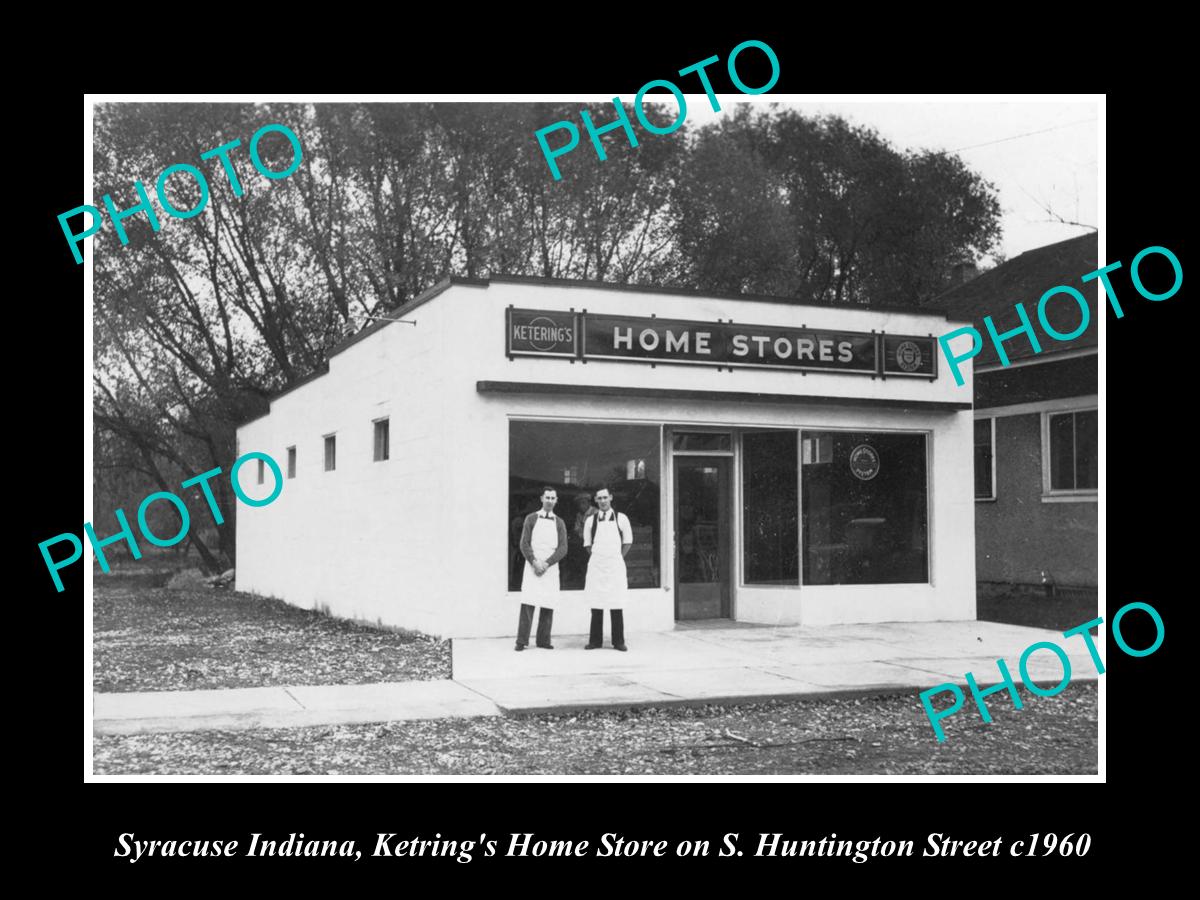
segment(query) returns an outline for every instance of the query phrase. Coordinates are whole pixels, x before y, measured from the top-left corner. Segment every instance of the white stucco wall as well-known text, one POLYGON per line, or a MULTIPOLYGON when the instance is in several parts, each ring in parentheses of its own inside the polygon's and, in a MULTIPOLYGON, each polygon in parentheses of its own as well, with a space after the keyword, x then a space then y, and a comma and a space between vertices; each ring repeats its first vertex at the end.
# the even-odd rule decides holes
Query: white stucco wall
MULTIPOLYGON (((520 594, 508 594, 508 423, 513 417, 711 426, 885 429, 928 433, 930 584, 735 589, 734 618, 745 621, 788 624, 975 618, 972 411, 932 412, 923 409, 478 393, 477 381, 495 381, 970 402, 971 381, 958 388, 942 363, 937 381, 765 370, 718 371, 704 367, 532 358, 505 358, 504 311, 507 306, 708 321, 723 319, 754 324, 937 335, 954 327, 939 316, 811 307, 579 287, 492 281, 487 287, 457 284, 405 316, 418 325, 390 324, 331 358, 329 372, 272 402, 271 413, 239 429, 239 451, 265 450, 286 470, 286 446, 298 447, 298 474, 270 507, 239 510, 237 587, 307 606, 326 606, 335 614, 454 636, 513 635, 520 594), (372 462, 373 419, 391 416, 391 460, 372 462), (323 434, 337 433, 337 471, 323 472, 323 434)), ((628 632, 674 627, 669 453, 662 467, 662 588, 635 591, 625 613, 628 632)), ((588 612, 581 606, 556 613, 555 634, 585 632, 588 612)))

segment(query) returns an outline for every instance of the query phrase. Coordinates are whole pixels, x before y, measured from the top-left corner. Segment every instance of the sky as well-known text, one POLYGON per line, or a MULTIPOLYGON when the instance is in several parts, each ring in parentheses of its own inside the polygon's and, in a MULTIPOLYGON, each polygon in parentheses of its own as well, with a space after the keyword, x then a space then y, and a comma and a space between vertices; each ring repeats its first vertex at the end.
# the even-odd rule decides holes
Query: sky
MULTIPOLYGON (((998 251, 1010 259, 1024 251, 1087 233, 1088 228, 1064 224, 1055 218, 1099 227, 1098 144, 1100 100, 1039 101, 1034 98, 1011 101, 976 100, 879 102, 825 101, 807 102, 793 95, 766 95, 756 98, 756 102, 773 101, 808 115, 837 114, 856 124, 870 126, 900 150, 946 150, 956 152, 966 164, 996 187, 1002 211, 1002 237, 998 251)), ((688 96, 688 124, 695 126, 716 120, 736 97, 721 94, 722 112, 713 112, 703 95, 688 96)), ((996 261, 984 259, 985 267, 996 261)))

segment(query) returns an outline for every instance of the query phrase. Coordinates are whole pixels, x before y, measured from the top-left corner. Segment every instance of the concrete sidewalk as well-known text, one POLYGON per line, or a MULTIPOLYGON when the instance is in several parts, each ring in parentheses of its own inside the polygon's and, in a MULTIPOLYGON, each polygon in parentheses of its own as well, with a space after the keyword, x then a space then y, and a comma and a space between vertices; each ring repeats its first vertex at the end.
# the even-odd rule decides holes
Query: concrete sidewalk
MULTIPOLYGON (((94 730, 97 735, 262 727, 272 728, 559 711, 593 707, 661 706, 890 692, 916 692, 943 682, 965 684, 965 673, 972 672, 979 684, 995 683, 1000 675, 995 660, 1004 657, 1014 678, 1022 651, 1037 640, 1062 645, 1071 659, 1072 681, 1098 678, 1082 638, 1065 639, 1058 632, 985 622, 934 622, 805 627, 777 627, 722 623, 722 627, 681 625, 669 633, 630 634, 625 654, 608 648, 585 651, 586 636, 555 636, 552 652, 531 647, 519 654, 513 651, 513 638, 454 640, 452 680, 353 685, 279 687, 217 690, 94 694, 94 730)), ((1030 658, 1029 675, 1037 683, 1058 684, 1063 668, 1053 653, 1042 651, 1030 658)))

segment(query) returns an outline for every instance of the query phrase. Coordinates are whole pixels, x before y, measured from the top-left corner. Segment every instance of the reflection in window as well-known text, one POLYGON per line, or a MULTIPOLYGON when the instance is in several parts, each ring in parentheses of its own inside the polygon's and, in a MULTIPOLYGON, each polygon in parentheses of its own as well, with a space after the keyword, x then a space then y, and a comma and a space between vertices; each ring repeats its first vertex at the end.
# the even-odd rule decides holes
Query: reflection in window
POLYGON ((993 424, 995 420, 991 418, 975 419, 974 426, 974 459, 975 499, 995 499, 995 487, 993 479, 993 424))
POLYGON ((1098 484, 1098 411, 1088 411, 1049 415, 1049 429, 1050 487, 1052 491, 1096 491, 1098 484))
POLYGON ((922 583, 928 581, 927 545, 926 448, 924 435, 805 431, 802 440, 812 443, 810 452, 802 453, 802 520, 804 556, 804 585, 842 584, 922 583), (818 451, 827 445, 828 453, 818 451))
POLYGON ((746 433, 743 437, 743 514, 744 578, 745 584, 797 585, 799 569, 797 507, 798 474, 797 463, 797 436, 795 432, 746 433))
POLYGON ((583 526, 588 515, 596 510, 593 496, 600 487, 607 486, 613 495, 613 508, 627 516, 633 529, 633 545, 626 558, 629 588, 659 587, 660 427, 649 426, 511 421, 509 439, 509 590, 519 591, 524 563, 519 547, 524 516, 539 509, 542 487, 555 487, 559 500, 554 512, 566 522, 568 537, 568 556, 559 563, 562 590, 580 590, 584 587, 588 556, 583 546, 583 526))

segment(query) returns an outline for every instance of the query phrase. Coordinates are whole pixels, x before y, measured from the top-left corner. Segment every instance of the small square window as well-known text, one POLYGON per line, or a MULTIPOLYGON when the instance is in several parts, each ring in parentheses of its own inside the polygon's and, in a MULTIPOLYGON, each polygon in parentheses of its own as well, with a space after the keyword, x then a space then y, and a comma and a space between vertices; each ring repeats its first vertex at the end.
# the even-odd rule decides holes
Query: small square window
POLYGON ((324 467, 325 471, 333 471, 336 467, 336 435, 327 435, 324 439, 324 467))
POLYGON ((287 447, 287 477, 290 479, 294 479, 296 475, 296 446, 287 447))
POLYGON ((389 459, 389 420, 385 418, 374 422, 374 461, 383 461, 389 459))

